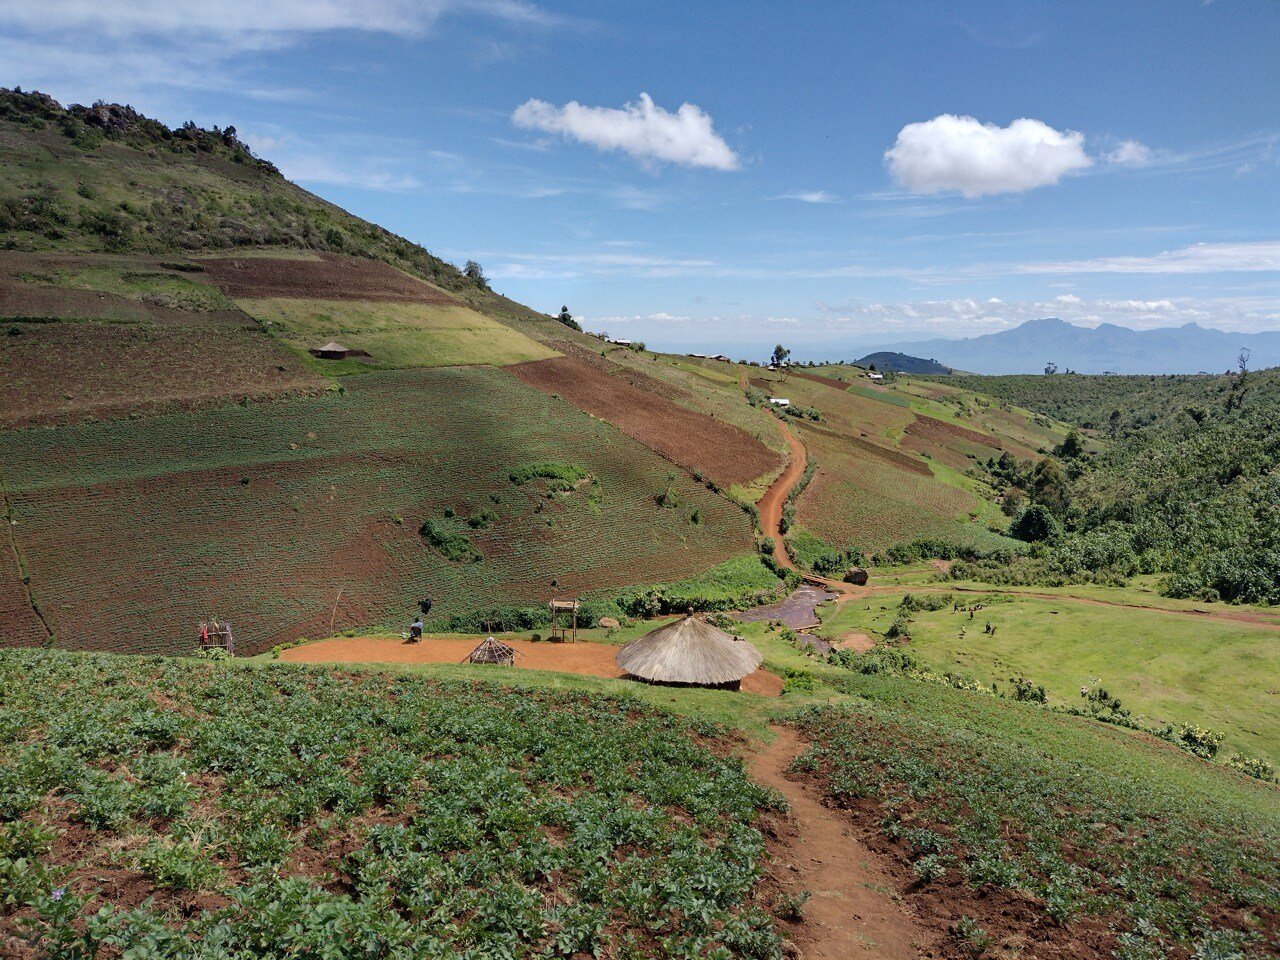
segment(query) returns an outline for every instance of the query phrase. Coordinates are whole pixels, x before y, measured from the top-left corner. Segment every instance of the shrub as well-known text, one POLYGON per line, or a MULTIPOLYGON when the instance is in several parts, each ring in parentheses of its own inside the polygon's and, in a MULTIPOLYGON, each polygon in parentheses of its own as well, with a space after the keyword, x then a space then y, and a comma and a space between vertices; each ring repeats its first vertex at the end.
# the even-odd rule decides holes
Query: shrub
POLYGON ((458 563, 479 563, 483 558, 482 554, 475 548, 467 537, 449 526, 446 522, 434 519, 428 519, 420 526, 419 534, 446 559, 458 563))
POLYGON ((553 489, 563 490, 571 488, 588 477, 588 472, 581 468, 573 465, 555 462, 539 462, 522 466, 510 472, 509 479, 518 486, 523 485, 534 479, 542 479, 550 481, 549 486, 553 489))
POLYGON ((483 509, 473 512, 467 519, 467 525, 473 529, 486 529, 499 519, 499 515, 495 511, 488 509, 483 509))
POLYGON ((1043 704, 1047 703, 1047 695, 1044 685, 1036 684, 1022 676, 1008 678, 1013 687, 1013 699, 1018 701, 1038 703, 1043 704))
POLYGON ((1227 761, 1227 765, 1252 777, 1266 781, 1275 780, 1275 768, 1270 762, 1262 758, 1252 757, 1236 753, 1227 761))

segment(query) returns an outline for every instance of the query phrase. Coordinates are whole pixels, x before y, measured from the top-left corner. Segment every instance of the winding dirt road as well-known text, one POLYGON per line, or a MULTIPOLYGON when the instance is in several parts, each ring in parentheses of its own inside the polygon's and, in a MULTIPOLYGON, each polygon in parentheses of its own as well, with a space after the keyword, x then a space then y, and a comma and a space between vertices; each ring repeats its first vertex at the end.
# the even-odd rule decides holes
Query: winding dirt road
POLYGON ((786 549, 781 529, 782 510, 792 489, 802 476, 807 465, 807 452, 804 445, 779 418, 774 417, 779 429, 789 445, 790 460, 780 476, 773 482, 757 504, 760 527, 765 536, 772 538, 774 543, 773 555, 778 564, 787 569, 796 569, 786 549))

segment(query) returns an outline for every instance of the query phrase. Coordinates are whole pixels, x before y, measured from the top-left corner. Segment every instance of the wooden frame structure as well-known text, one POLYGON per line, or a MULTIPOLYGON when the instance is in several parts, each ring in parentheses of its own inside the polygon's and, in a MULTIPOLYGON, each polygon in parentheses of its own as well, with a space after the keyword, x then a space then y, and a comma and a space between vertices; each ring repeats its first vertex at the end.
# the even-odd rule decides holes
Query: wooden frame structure
POLYGON ((471 653, 464 662, 475 664, 493 664, 505 666, 514 666, 517 652, 510 646, 491 636, 479 644, 471 653))
POLYGON ((234 656, 235 652, 235 643, 230 622, 221 622, 214 620, 201 622, 199 626, 199 644, 202 651, 212 649, 225 649, 229 655, 234 656))
POLYGON ((560 600, 552 599, 549 603, 549 608, 551 624, 550 640, 561 642, 576 642, 578 629, 578 613, 580 605, 578 599, 568 600, 560 600), (571 625, 565 625, 559 616, 564 613, 570 614, 571 625))

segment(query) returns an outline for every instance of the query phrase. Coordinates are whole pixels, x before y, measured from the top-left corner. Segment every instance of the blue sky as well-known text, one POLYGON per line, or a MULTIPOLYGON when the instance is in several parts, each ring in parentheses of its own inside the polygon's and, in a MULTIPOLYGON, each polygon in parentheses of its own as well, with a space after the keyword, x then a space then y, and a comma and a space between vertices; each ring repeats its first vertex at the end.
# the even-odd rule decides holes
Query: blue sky
POLYGON ((231 124, 294 181, 457 262, 477 258, 500 290, 546 312, 567 304, 590 327, 664 346, 748 354, 781 339, 805 357, 838 357, 879 342, 992 332, 1041 315, 1146 328, 1193 322, 1235 330, 1280 329, 1280 4, 1270 0, 1038 3, 537 3, 520 0, 305 0, 194 2, 151 0, 0 0, 0 83, 46 90, 63 101, 122 100, 172 123, 231 124))

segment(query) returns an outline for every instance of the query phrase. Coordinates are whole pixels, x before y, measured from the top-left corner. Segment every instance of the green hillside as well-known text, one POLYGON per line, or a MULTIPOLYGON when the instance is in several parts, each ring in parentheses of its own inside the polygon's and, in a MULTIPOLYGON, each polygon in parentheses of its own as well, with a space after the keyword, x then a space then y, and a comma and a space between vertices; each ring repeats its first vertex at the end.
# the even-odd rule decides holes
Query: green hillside
POLYGON ((545 318, 488 290, 417 245, 358 218, 285 180, 270 162, 257 158, 237 139, 234 128, 205 130, 189 124, 174 130, 118 104, 64 108, 45 95, 0 89, 0 226, 0 249, 23 251, 82 251, 149 253, 274 248, 343 252, 387 263, 437 285, 486 312, 528 322, 545 318))
POLYGON ((1130 377, 1059 375, 1042 377, 948 378, 947 387, 957 382, 1075 422, 1115 441, 1104 445, 1088 440, 1061 445, 1054 469, 1037 474, 1009 463, 992 464, 992 480, 1035 512, 1035 522, 1025 524, 1027 538, 1041 542, 1038 560, 1010 571, 1002 565, 966 571, 1005 582, 1050 583, 1093 578, 1105 582, 1121 582, 1139 573, 1161 573, 1170 596, 1252 603, 1280 603, 1280 518, 1276 468, 1280 457, 1280 371, 1268 370, 1220 376, 1130 377))

